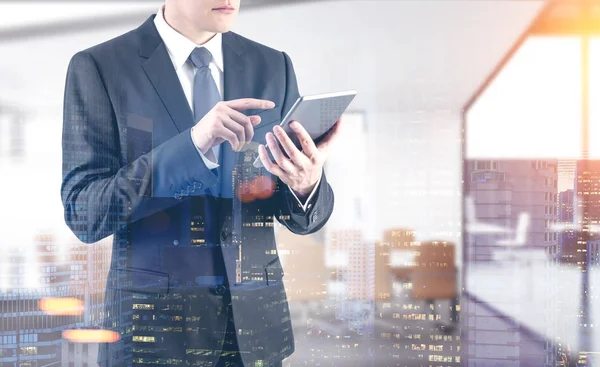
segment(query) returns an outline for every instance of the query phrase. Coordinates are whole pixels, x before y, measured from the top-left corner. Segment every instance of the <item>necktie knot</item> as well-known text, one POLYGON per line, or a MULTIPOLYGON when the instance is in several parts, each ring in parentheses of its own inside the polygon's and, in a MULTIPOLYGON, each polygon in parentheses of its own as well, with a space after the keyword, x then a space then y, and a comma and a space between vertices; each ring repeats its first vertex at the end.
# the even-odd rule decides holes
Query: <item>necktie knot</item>
POLYGON ((189 58, 196 68, 201 68, 209 65, 210 62, 212 58, 212 54, 204 47, 197 47, 191 53, 189 58))

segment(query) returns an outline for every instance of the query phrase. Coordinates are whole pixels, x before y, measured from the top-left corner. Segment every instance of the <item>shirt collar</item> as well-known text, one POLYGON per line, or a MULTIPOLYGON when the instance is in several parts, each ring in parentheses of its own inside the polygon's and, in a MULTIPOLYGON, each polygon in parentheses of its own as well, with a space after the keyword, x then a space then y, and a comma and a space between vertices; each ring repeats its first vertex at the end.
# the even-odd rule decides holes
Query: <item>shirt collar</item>
POLYGON ((218 33, 211 39, 203 45, 198 45, 193 42, 172 28, 164 19, 164 5, 162 5, 157 12, 154 21, 157 30, 165 45, 174 64, 176 70, 183 66, 189 57, 192 51, 197 47, 205 47, 212 54, 214 62, 221 71, 224 72, 222 45, 222 34, 218 33))

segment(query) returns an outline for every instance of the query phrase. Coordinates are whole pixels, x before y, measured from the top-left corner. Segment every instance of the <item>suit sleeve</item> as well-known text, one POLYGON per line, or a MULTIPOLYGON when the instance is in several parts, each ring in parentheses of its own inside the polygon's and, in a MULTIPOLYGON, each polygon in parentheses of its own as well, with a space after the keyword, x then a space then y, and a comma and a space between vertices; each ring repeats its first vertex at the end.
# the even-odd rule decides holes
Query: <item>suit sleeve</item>
MULTIPOLYGON (((332 188, 328 183, 323 171, 321 179, 315 192, 310 201, 310 205, 304 210, 292 193, 288 186, 279 179, 277 180, 274 198, 275 216, 279 222, 288 228, 291 232, 303 235, 313 233, 322 228, 327 222, 333 211, 334 203, 334 196, 332 188)), ((282 54, 285 62, 286 78, 286 86, 281 119, 285 116, 299 96, 299 92, 295 73, 289 56, 285 53, 282 54)))
POLYGON ((189 128, 156 148, 134 159, 129 159, 127 152, 122 151, 127 147, 127 131, 118 123, 113 105, 92 55, 86 52, 78 52, 70 61, 67 73, 64 99, 62 148, 63 152, 63 177, 61 193, 66 223, 80 240, 86 243, 94 243, 125 228, 126 224, 180 203, 188 196, 199 194, 216 183, 218 179, 204 164, 192 141, 189 128))

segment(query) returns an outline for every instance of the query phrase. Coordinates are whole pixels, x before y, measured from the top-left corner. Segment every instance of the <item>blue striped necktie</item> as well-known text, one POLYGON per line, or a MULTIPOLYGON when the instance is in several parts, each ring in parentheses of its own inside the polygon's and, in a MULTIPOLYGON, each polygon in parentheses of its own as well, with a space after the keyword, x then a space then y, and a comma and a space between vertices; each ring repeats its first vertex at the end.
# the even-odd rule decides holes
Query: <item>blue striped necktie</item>
MULTIPOLYGON (((212 58, 212 54, 204 47, 197 47, 192 52, 189 58, 192 63, 197 69, 194 79, 193 90, 193 105, 195 122, 200 121, 221 99, 217 86, 209 68, 209 64, 212 58)), ((209 195, 220 196, 220 179, 216 186, 211 189, 206 190, 209 195)), ((219 146, 212 147, 215 157, 219 157, 219 146)), ((211 170, 219 178, 218 168, 211 170)))
MULTIPOLYGON (((192 212, 200 214, 204 221, 204 234, 205 245, 210 249, 210 256, 207 256, 202 264, 198 264, 198 268, 202 269, 203 275, 214 277, 219 276, 226 278, 226 270, 221 250, 217 248, 220 244, 220 228, 221 206, 220 193, 221 177, 217 168, 212 170, 217 177, 217 184, 212 187, 205 190, 205 194, 202 201, 203 205, 193 206, 192 212)), ((209 64, 212 58, 211 54, 205 47, 196 47, 189 58, 193 65, 197 68, 194 79, 193 90, 193 97, 194 117, 196 122, 200 121, 221 99, 217 86, 209 68, 209 64)), ((219 157, 219 146, 212 147, 215 157, 219 157)))

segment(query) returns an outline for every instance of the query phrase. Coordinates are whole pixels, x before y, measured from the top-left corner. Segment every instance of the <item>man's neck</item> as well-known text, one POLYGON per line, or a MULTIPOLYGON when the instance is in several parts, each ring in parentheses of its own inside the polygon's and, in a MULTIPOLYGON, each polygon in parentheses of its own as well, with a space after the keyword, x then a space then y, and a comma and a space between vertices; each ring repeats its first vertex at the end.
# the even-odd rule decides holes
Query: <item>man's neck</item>
POLYGON ((183 17, 179 16, 176 12, 169 8, 165 5, 163 9, 163 15, 166 23, 175 30, 193 42, 198 45, 202 45, 212 39, 216 34, 216 33, 211 32, 199 29, 185 20, 183 17))

